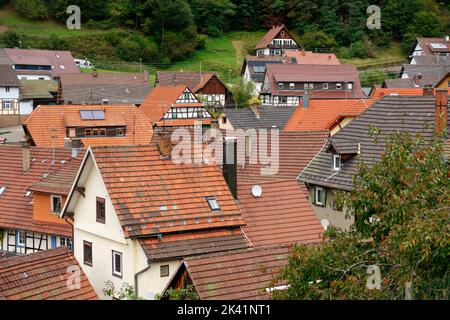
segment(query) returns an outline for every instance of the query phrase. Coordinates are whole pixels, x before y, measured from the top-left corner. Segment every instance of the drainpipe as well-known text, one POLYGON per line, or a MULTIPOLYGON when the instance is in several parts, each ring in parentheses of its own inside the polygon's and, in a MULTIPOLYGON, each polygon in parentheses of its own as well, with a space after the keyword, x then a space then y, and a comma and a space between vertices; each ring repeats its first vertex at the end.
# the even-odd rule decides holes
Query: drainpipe
POLYGON ((138 277, 142 274, 149 270, 151 267, 151 265, 148 261, 148 266, 143 269, 135 274, 134 276, 135 288, 135 292, 136 296, 140 296, 138 294, 138 277))

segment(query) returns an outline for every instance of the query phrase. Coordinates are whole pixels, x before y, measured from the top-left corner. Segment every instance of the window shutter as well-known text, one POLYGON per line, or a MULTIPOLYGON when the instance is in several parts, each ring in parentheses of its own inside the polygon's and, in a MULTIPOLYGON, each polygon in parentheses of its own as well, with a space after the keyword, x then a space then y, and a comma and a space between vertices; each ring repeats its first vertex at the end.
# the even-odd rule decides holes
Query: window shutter
POLYGON ((316 190, 315 186, 311 186, 310 191, 311 191, 311 195, 312 203, 315 204, 316 202, 316 192, 315 188, 316 190))
POLYGON ((327 194, 327 190, 325 189, 323 189, 321 203, 322 201, 322 206, 325 207, 326 207, 327 194))

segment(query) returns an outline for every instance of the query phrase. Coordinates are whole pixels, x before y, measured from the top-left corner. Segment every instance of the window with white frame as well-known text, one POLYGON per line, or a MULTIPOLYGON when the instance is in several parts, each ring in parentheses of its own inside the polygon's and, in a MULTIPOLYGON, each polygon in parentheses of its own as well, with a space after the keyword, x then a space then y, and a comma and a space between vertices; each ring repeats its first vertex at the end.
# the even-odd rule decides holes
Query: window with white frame
POLYGON ((342 84, 340 83, 336 83, 336 89, 340 90, 342 88, 342 84))
POLYGON ((121 278, 122 278, 122 253, 117 251, 112 250, 112 270, 113 276, 115 276, 121 278))
POLYGON ((283 89, 284 85, 283 83, 278 83, 278 89, 283 89))
POLYGON ((341 159, 340 155, 336 154, 333 154, 332 158, 333 162, 333 170, 338 171, 341 169, 341 159))
POLYGON ((213 211, 217 211, 220 210, 220 207, 215 197, 207 197, 206 199, 209 205, 211 210, 213 211))
POLYGON ((51 211, 54 213, 59 214, 61 213, 62 205, 62 197, 58 195, 51 195, 51 211))
POLYGON ((353 88, 353 83, 347 83, 347 88, 348 90, 352 90, 353 88))
POLYGON ((295 87, 295 83, 290 83, 289 85, 290 89, 294 89, 295 87))
POLYGON ((12 100, 3 100, 3 109, 7 110, 11 110, 12 108, 12 100))
POLYGON ((309 83, 309 89, 314 89, 314 83, 309 83))
POLYGON ((304 88, 306 91, 309 87, 308 83, 304 83, 304 88))
POLYGON ((319 206, 325 206, 326 200, 326 190, 322 188, 318 187, 315 187, 315 192, 314 203, 319 206))
POLYGON ((160 268, 160 277, 168 277, 169 275, 169 265, 161 265, 160 268))
POLYGON ((25 247, 26 241, 26 235, 24 231, 17 230, 16 233, 16 241, 17 241, 16 245, 20 247, 25 247))
POLYGON ((60 246, 65 246, 69 248, 71 251, 72 249, 72 240, 71 238, 61 237, 60 238, 60 246))
POLYGON ((328 83, 323 83, 323 88, 324 90, 328 90, 328 83))

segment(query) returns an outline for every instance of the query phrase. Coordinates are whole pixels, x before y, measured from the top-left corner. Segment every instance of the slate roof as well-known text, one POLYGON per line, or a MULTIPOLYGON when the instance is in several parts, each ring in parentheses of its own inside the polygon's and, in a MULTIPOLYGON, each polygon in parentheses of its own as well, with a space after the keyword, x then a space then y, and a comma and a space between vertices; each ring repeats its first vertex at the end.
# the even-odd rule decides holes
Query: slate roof
POLYGON ((65 128, 83 126, 92 126, 103 127, 119 125, 119 126, 126 125, 125 136, 121 137, 100 137, 80 138, 85 147, 89 146, 146 144, 150 142, 152 135, 151 123, 139 109, 133 105, 40 105, 34 110, 25 123, 24 126, 31 136, 33 142, 36 146, 53 147, 64 147, 64 139, 67 135, 65 128), (80 113, 81 110, 105 110, 105 120, 81 120, 80 113))
POLYGON ((273 287, 272 280, 275 275, 279 273, 281 269, 287 265, 290 252, 289 246, 276 246, 274 247, 265 247, 249 249, 249 250, 189 258, 185 260, 184 264, 199 296, 203 300, 268 300, 269 294, 265 289, 273 287))
POLYGON ((197 164, 176 164, 171 159, 163 160, 156 144, 145 146, 101 147, 92 148, 92 152, 126 237, 139 237, 180 232, 187 232, 221 228, 235 228, 245 224, 238 207, 217 165, 197 164), (208 204, 206 197, 215 196, 221 210, 212 211, 208 204))
MULTIPOLYGON (((353 82, 353 90, 347 90, 343 89, 339 90, 314 90, 309 92, 312 98, 328 98, 332 99, 343 98, 348 99, 365 97, 361 87, 357 70, 355 66, 351 65, 319 65, 285 64, 268 64, 266 70, 266 75, 269 80, 269 91, 271 95, 288 96, 299 96, 304 94, 304 90, 279 90, 277 84, 279 82, 353 82)), ((268 92, 264 88, 262 92, 268 92)))
POLYGON ((80 164, 80 159, 72 159, 70 150, 57 148, 54 153, 55 164, 52 164, 53 154, 53 150, 50 148, 30 147, 30 152, 31 166, 29 171, 24 173, 22 167, 22 147, 14 146, 0 145, 0 186, 6 186, 7 188, 0 197, 0 227, 5 228, 16 229, 70 237, 72 233, 71 226, 61 219, 61 223, 55 223, 43 221, 38 221, 33 219, 33 192, 29 198, 25 196, 27 192, 33 184, 43 180, 45 172, 51 174, 67 166, 76 166, 80 164))
POLYGON ((58 247, 60 248, 47 250, 29 254, 4 259, 0 259, 0 296, 7 300, 98 300, 98 297, 82 269, 68 248, 64 247, 58 247), (68 277, 73 275, 66 270, 70 266, 78 266, 81 277, 79 289, 71 289, 67 286, 68 282, 68 277))
POLYGON ((12 67, 11 65, 4 65, 0 64, 0 86, 6 87, 4 86, 15 87, 20 87, 20 83, 17 77, 17 75, 15 71, 12 67))
POLYGON ((101 104, 103 99, 107 99, 109 104, 140 104, 150 92, 151 86, 147 72, 137 73, 100 72, 95 75, 90 73, 64 74, 60 75, 61 93, 61 99, 66 103, 70 102, 73 104, 101 104))
POLYGON ((20 92, 21 97, 27 99, 37 99, 54 98, 52 93, 56 94, 58 91, 58 83, 54 80, 27 80, 21 79, 20 82, 21 87, 20 92))
MULTIPOLYGON (((55 77, 67 73, 80 73, 80 72, 74 61, 74 59, 70 51, 50 50, 26 49, 10 48, 3 49, 13 64, 34 65, 42 65, 53 66, 49 73, 53 77, 55 77), (60 66, 64 66, 64 69, 60 66)), ((30 70, 17 70, 17 74, 30 74, 30 70)), ((42 74, 42 71, 36 71, 36 73, 42 74)))
MULTIPOLYGON (((262 174, 261 170, 268 166, 260 161, 255 164, 251 164, 247 160, 245 166, 237 165, 237 181, 238 185, 251 183, 258 184, 267 181, 275 181, 287 179, 295 179, 298 175, 308 164, 320 150, 325 142, 329 135, 328 131, 304 132, 287 132, 281 131, 279 134, 279 156, 278 171, 274 174, 262 174)), ((268 154, 271 154, 271 137, 267 136, 268 154)))
POLYGON ((434 131, 434 123, 435 101, 433 96, 385 96, 369 108, 340 131, 334 135, 305 169, 299 174, 299 180, 327 187, 345 190, 351 190, 353 186, 352 178, 357 171, 358 164, 361 159, 369 166, 379 161, 381 154, 385 147, 386 141, 389 136, 398 131, 407 131, 413 134, 420 134, 426 139, 431 139, 434 131), (327 152, 330 143, 339 146, 350 142, 353 146, 358 142, 360 152, 358 156, 354 155, 344 162, 341 171, 332 171, 332 158, 331 153, 327 152), (369 135, 369 131, 371 127, 380 129, 380 134, 373 136, 369 135))
POLYGON ((156 75, 155 86, 169 86, 180 85, 184 85, 188 87, 195 93, 201 90, 209 81, 213 76, 220 80, 216 72, 189 72, 181 71, 183 72, 161 71, 157 71, 156 75))
POLYGON ((228 121, 231 123, 234 129, 244 129, 255 128, 253 129, 265 128, 269 129, 275 126, 279 129, 283 129, 289 119, 295 110, 295 107, 282 107, 284 108, 277 107, 260 105, 262 106, 258 106, 260 118, 259 119, 251 108, 233 109, 226 109, 223 111, 226 116, 228 121))
POLYGON ((285 126, 284 131, 320 131, 332 129, 333 125, 337 124, 340 119, 344 117, 356 117, 371 105, 375 101, 370 99, 334 99, 330 100, 326 99, 311 99, 308 106, 305 109, 302 105, 297 108, 285 126))
POLYGON ((138 240, 146 255, 151 261, 164 260, 178 258, 184 258, 195 255, 243 249, 247 248, 249 244, 245 236, 240 228, 234 228, 230 229, 224 229, 200 231, 194 231, 186 233, 182 233, 163 236, 162 242, 155 238, 143 238, 138 240))
POLYGON ((413 56, 414 59, 417 65, 422 65, 441 64, 445 64, 449 62, 450 61, 450 57, 446 56, 438 55, 432 55, 428 56, 413 56))
POLYGON ((404 64, 401 71, 400 76, 407 73, 408 78, 397 79, 391 80, 385 80, 387 87, 413 87, 418 86, 422 88, 427 85, 435 86, 440 80, 450 72, 450 62, 445 64, 423 65, 418 65, 404 64), (416 83, 413 76, 419 74, 421 75, 421 79, 417 79, 417 83, 416 83))
POLYGON ((238 184, 238 191, 239 205, 243 213, 246 224, 244 231, 254 247, 287 244, 303 244, 320 243, 322 240, 323 229, 307 198, 308 192, 305 186, 292 177, 292 179, 265 182, 257 184, 262 188, 262 193, 261 197, 254 197, 252 193, 252 188, 255 184, 238 184))

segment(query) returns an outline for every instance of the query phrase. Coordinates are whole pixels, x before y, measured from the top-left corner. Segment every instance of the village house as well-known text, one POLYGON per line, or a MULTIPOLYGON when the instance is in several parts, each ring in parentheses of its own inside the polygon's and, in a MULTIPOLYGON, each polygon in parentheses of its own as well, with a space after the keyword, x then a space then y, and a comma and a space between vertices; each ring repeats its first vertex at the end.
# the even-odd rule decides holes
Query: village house
POLYGON ((154 126, 159 127, 183 127, 192 128, 198 123, 205 127, 209 127, 216 124, 217 122, 203 104, 188 87, 184 85, 178 85, 176 86, 161 86, 155 87, 145 99, 139 109, 144 113, 154 126))
POLYGON ((75 63, 70 51, 48 50, 27 49, 11 48, 0 49, 0 56, 4 56, 9 59, 9 60, 16 72, 19 79, 28 80, 49 80, 66 73, 80 73, 80 71, 75 63))
POLYGON ((19 100, 20 102, 20 83, 15 72, 10 65, 0 65, 0 127, 16 125, 20 123, 20 114, 26 113, 27 111, 31 112, 31 110, 21 110, 19 100))
POLYGON ((182 71, 178 72, 166 71, 157 71, 156 75, 155 86, 173 86, 182 85, 186 86, 209 107, 222 108, 233 106, 233 101, 231 93, 225 83, 221 80, 216 72, 188 72, 182 71))
POLYGON ((80 148, 97 145, 121 145, 148 144, 152 136, 152 127, 151 123, 139 108, 130 104, 125 105, 41 105, 36 108, 23 125, 27 141, 32 145, 46 147, 61 147, 74 145, 80 148))
POLYGON ((56 80, 41 80, 37 81, 33 80, 19 80, 21 85, 20 92, 20 105, 22 114, 29 114, 39 105, 49 105, 57 103, 58 83, 56 80))
POLYGON ((73 220, 74 244, 74 254, 99 296, 104 297, 102 290, 105 286, 106 281, 111 281, 117 289, 125 283, 133 286, 138 296, 147 299, 152 299, 163 290, 180 265, 183 258, 201 254, 248 248, 249 243, 241 229, 245 222, 231 192, 218 166, 214 164, 177 164, 162 153, 159 144, 154 143, 148 146, 101 147, 88 148, 84 159, 61 216, 73 220))
POLYGON ((78 262, 67 247, 47 250, 26 255, 16 256, 5 258, 0 258, 0 300, 97 300, 98 297, 81 268, 78 262), (79 272, 79 282, 68 278, 75 275, 75 272, 79 272), (73 287, 68 286, 72 283, 73 287), (72 273, 67 270, 73 270, 72 273))
POLYGON ((72 247, 72 228, 70 224, 59 217, 71 185, 81 162, 81 156, 69 149, 0 145, 0 250, 17 254, 26 254, 63 246, 72 247))
POLYGON ((296 107, 277 108, 277 107, 254 104, 248 108, 232 109, 226 109, 218 117, 219 128, 224 130, 229 129, 229 130, 244 129, 259 129, 263 128, 267 129, 276 128, 282 130, 294 111, 296 107))
POLYGON ((147 71, 139 73, 103 72, 98 72, 94 69, 91 73, 68 73, 62 74, 58 77, 59 83, 59 89, 57 99, 58 103, 65 104, 85 104, 89 105, 126 104, 131 104, 140 105, 151 90, 150 80, 147 71))
POLYGON ((317 216, 321 219, 327 219, 331 225, 347 230, 353 222, 353 218, 345 219, 346 210, 339 203, 334 201, 335 192, 346 192, 353 190, 353 178, 357 171, 358 162, 363 161, 369 167, 378 161, 385 147, 388 137, 399 130, 414 133, 419 133, 427 140, 431 139, 435 131, 443 132, 443 123, 448 126, 447 112, 448 108, 448 93, 446 89, 436 90, 436 97, 432 96, 434 90, 430 89, 424 96, 385 96, 366 110, 357 118, 332 137, 328 141, 305 169, 300 173, 298 180, 306 184, 310 193, 310 200, 314 207, 317 216), (374 131, 379 132, 375 136, 370 133, 374 131), (444 117, 443 122, 440 116, 444 117))
POLYGON ((414 43, 409 53, 409 58, 412 59, 416 56, 426 56, 435 55, 450 56, 450 36, 445 36, 440 38, 417 38, 414 43))
POLYGON ((256 56, 282 56, 286 52, 291 50, 295 51, 301 49, 300 45, 298 43, 290 33, 284 25, 275 26, 275 24, 264 36, 256 46, 253 50, 256 52, 256 56))
POLYGON ((320 99, 314 100, 304 99, 295 110, 284 128, 284 131, 321 131, 328 130, 332 136, 346 126, 355 118, 375 102, 373 99, 335 99, 331 100, 325 99, 320 99))
POLYGON ((309 99, 358 99, 365 98, 365 94, 362 91, 356 66, 350 65, 304 65, 268 64, 266 69, 263 86, 260 96, 263 104, 268 104, 276 106, 297 106, 307 93, 309 99))

